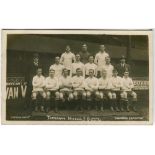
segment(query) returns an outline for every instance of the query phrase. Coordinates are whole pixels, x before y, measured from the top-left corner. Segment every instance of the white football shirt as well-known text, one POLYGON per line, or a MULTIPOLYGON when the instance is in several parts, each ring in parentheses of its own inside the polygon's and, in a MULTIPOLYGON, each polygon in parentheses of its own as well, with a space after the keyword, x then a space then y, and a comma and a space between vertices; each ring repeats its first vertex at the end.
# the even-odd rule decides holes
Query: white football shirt
POLYGON ((113 65, 109 64, 110 65, 105 65, 101 68, 105 70, 106 70, 107 74, 107 77, 110 78, 112 77, 113 73, 113 69, 114 69, 113 65))
POLYGON ((75 75, 76 73, 76 69, 78 68, 82 69, 81 70, 84 77, 84 64, 81 62, 74 62, 76 63, 72 63, 72 75, 75 75))
POLYGON ((62 63, 66 69, 67 68, 69 70, 71 70, 71 66, 74 61, 75 63, 75 55, 71 52, 68 53, 66 52, 62 54, 60 59, 60 63, 62 63))
POLYGON ((43 75, 39 76, 37 75, 33 77, 32 83, 33 87, 33 91, 43 91, 43 87, 45 86, 45 77, 43 75))
POLYGON ((85 75, 89 76, 87 75, 89 75, 89 70, 92 69, 94 70, 94 74, 96 77, 97 73, 97 65, 93 63, 86 63, 85 66, 85 75))
POLYGON ((122 82, 122 78, 118 76, 114 77, 114 76, 110 78, 110 85, 112 86, 110 86, 112 90, 117 91, 121 89, 123 87, 122 82))
POLYGON ((45 80, 45 86, 47 90, 58 90, 59 88, 58 79, 56 77, 52 78, 51 77, 47 77, 45 80))
POLYGON ((96 54, 95 58, 94 63, 98 65, 97 66, 98 70, 101 70, 104 65, 106 64, 105 59, 108 55, 109 56, 110 55, 106 52, 102 52, 100 51, 96 54))
POLYGON ((100 88, 103 89, 110 89, 110 87, 109 78, 105 78, 105 80, 103 77, 99 78, 98 82, 99 80, 99 90, 100 88))
POLYGON ((60 64, 56 65, 58 64, 54 64, 50 66, 50 70, 51 69, 55 70, 55 77, 59 77, 58 78, 62 76, 62 71, 63 73, 64 66, 60 64))
POLYGON ((133 78, 128 77, 128 78, 123 77, 122 79, 123 89, 125 91, 131 91, 132 89, 133 87, 134 89, 134 85, 132 79, 133 78))
POLYGON ((89 78, 86 78, 84 82, 85 86, 85 89, 91 91, 97 90, 99 85, 98 79, 95 77, 91 77, 93 78, 87 77, 89 78))
POLYGON ((82 76, 75 76, 73 77, 72 78, 72 85, 74 89, 75 90, 79 90, 79 89, 83 90, 84 88, 84 77, 82 76))

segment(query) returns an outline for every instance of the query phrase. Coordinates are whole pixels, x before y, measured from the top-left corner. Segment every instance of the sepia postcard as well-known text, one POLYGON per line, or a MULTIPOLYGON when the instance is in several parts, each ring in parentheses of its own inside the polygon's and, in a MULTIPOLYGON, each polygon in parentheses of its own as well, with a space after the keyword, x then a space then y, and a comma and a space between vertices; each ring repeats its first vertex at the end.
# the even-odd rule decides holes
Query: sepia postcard
POLYGON ((107 124, 113 125, 122 124, 137 124, 149 125, 153 123, 152 119, 153 111, 152 101, 153 89, 152 90, 153 77, 152 73, 153 69, 152 29, 140 30, 109 30, 95 29, 76 30, 67 29, 43 30, 6 29, 2 29, 2 55, 1 93, 1 119, 3 124, 56 124, 98 125, 107 124))

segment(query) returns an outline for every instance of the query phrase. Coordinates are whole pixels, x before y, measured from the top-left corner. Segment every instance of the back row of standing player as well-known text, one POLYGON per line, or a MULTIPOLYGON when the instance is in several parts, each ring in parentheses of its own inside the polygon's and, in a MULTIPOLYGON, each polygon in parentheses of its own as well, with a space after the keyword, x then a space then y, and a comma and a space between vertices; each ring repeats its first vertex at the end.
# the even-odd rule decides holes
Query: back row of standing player
POLYGON ((69 75, 72 76, 76 75, 76 69, 79 68, 82 70, 82 73, 84 77, 87 77, 89 74, 89 69, 93 69, 94 71, 95 76, 99 75, 97 74, 103 69, 101 68, 105 67, 107 71, 108 69, 108 74, 111 74, 108 76, 112 76, 111 72, 112 74, 113 67, 110 63, 110 58, 108 53, 104 51, 106 50, 105 49, 104 45, 101 45, 100 48, 100 52, 96 54, 95 59, 95 61, 93 55, 89 55, 91 54, 87 51, 87 47, 84 43, 83 48, 83 52, 80 52, 75 54, 70 51, 70 47, 68 46, 66 46, 66 50, 61 56, 61 58, 57 57, 55 59, 55 64, 53 65, 51 65, 50 69, 54 69, 56 71, 55 74, 58 78, 59 77, 63 74, 62 73, 63 68, 65 68, 69 71, 69 75))
MULTIPOLYGON (((106 70, 107 71, 107 75, 109 78, 112 77, 112 72, 114 68, 115 67, 111 64, 111 60, 109 54, 105 51, 105 47, 104 45, 100 45, 100 50, 95 56, 95 57, 88 52, 87 50, 87 46, 85 43, 82 47, 82 51, 76 54, 72 53, 69 46, 66 46, 66 51, 60 56, 62 57, 56 57, 55 60, 55 64, 51 65, 50 68, 55 70, 55 75, 56 77, 60 77, 62 74, 63 67, 64 68, 68 69, 70 77, 76 75, 76 69, 79 68, 82 70, 82 73, 84 77, 88 77, 89 73, 89 69, 93 69, 96 77, 99 77, 101 74, 102 69, 106 70)), ((125 70, 128 70, 130 73, 130 67, 129 65, 125 63, 125 58, 123 57, 122 56, 121 63, 115 66, 116 70, 117 68, 118 74, 119 76, 123 76, 125 70)))

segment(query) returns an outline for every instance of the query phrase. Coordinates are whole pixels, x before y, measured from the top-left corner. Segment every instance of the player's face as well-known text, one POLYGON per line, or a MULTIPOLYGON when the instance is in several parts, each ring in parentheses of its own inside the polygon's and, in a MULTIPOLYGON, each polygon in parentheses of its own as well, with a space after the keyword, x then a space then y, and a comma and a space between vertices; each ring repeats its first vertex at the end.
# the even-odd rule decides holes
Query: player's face
POLYGON ((66 46, 66 51, 69 52, 70 50, 70 46, 66 46))
POLYGON ((76 61, 80 61, 80 55, 78 53, 76 56, 76 61))
POLYGON ((89 70, 89 76, 92 77, 93 77, 94 73, 94 71, 93 70, 89 70))
POLYGON ((100 51, 104 51, 105 50, 105 46, 104 45, 100 45, 100 51))
POLYGON ((59 64, 60 60, 60 58, 58 57, 55 58, 55 63, 58 64, 59 64))
POLYGON ((40 67, 37 71, 37 75, 40 76, 42 75, 42 69, 40 67))
POLYGON ((124 76, 126 79, 129 75, 129 73, 127 72, 126 73, 125 71, 124 76))
POLYGON ((87 45, 82 45, 82 51, 87 51, 87 45))
POLYGON ((52 70, 49 71, 49 76, 52 77, 54 77, 55 72, 52 70))
POLYGON ((109 64, 110 62, 110 58, 108 57, 105 58, 106 64, 109 64))
POLYGON ((79 68, 76 72, 77 76, 80 76, 82 72, 81 71, 79 68))
POLYGON ((89 62, 92 63, 94 62, 94 60, 93 56, 90 56, 89 58, 89 62))
POLYGON ((68 70, 65 69, 63 72, 64 76, 68 76, 68 70))
POLYGON ((121 63, 125 64, 123 63, 125 63, 125 59, 121 59, 121 63))

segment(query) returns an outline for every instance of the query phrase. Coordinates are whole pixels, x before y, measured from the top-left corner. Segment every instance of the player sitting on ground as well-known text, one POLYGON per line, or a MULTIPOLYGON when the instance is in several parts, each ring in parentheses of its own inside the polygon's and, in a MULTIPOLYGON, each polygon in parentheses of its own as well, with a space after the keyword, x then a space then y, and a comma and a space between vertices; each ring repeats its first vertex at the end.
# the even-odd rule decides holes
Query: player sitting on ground
MULTIPOLYGON (((68 75, 68 71, 65 67, 63 70, 63 76, 59 78, 59 82, 60 92, 60 100, 64 101, 63 102, 67 101, 71 101, 73 99, 72 88, 72 78, 68 75)), ((67 105, 66 103, 66 107, 67 109, 67 105)))
POLYGON ((101 103, 100 104, 101 111, 103 111, 103 106, 107 101, 107 99, 109 99, 111 103, 112 97, 112 93, 110 91, 110 82, 108 77, 107 76, 107 71, 106 70, 102 70, 101 74, 102 76, 103 77, 99 78, 99 90, 101 103))
POLYGON ((89 71, 89 77, 84 80, 86 81, 84 81, 86 93, 82 94, 85 96, 87 100, 87 106, 88 110, 90 110, 93 97, 94 99, 95 97, 95 103, 94 102, 93 105, 95 104, 95 106, 97 111, 97 107, 99 100, 99 94, 98 87, 99 85, 98 80, 95 76, 94 78, 94 71, 95 70, 91 69, 89 71))
POLYGON ((134 88, 134 84, 133 83, 132 78, 129 77, 129 73, 130 72, 126 71, 125 70, 124 75, 122 79, 123 87, 123 91, 122 96, 124 100, 125 103, 126 101, 126 106, 128 113, 130 110, 129 108, 130 104, 128 100, 129 97, 131 97, 131 103, 133 104, 131 104, 134 111, 136 111, 137 96, 137 95, 132 89, 134 88))
POLYGON ((75 101, 77 111, 80 107, 80 111, 81 110, 83 109, 82 100, 80 99, 84 99, 84 92, 85 94, 84 87, 84 78, 85 77, 81 76, 81 72, 82 72, 80 68, 77 68, 76 71, 76 77, 75 75, 72 79, 73 93, 75 101))
POLYGON ((116 75, 118 74, 118 73, 116 69, 113 70, 113 75, 111 79, 110 77, 110 81, 111 87, 110 85, 112 94, 111 108, 110 106, 111 110, 112 111, 116 110, 117 112, 121 110, 118 109, 119 105, 119 103, 120 95, 122 87, 122 78, 116 75))
POLYGON ((76 69, 79 68, 81 69, 81 72, 82 76, 85 76, 84 65, 80 60, 80 54, 77 53, 75 56, 76 56, 76 60, 73 64, 72 62, 72 76, 75 76, 76 74, 76 69))
POLYGON ((91 54, 89 57, 89 62, 85 64, 85 77, 87 78, 89 75, 89 70, 92 69, 94 73, 95 77, 97 74, 97 66, 98 65, 94 64, 94 58, 91 54))
POLYGON ((57 108, 59 97, 59 93, 58 91, 59 87, 58 80, 55 76, 55 70, 51 69, 49 71, 49 77, 47 77, 45 81, 46 95, 46 100, 47 98, 46 105, 46 109, 45 107, 46 112, 48 112, 51 106, 51 104, 50 106, 51 101, 55 103, 54 104, 55 112, 57 112, 57 108))
POLYGON ((45 79, 43 75, 42 74, 42 69, 43 68, 39 67, 37 69, 37 75, 34 76, 32 82, 33 87, 32 94, 32 99, 35 107, 35 111, 38 111, 39 106, 40 108, 40 109, 43 113, 44 111, 44 101, 46 98, 46 94, 44 90, 45 84, 45 79))

